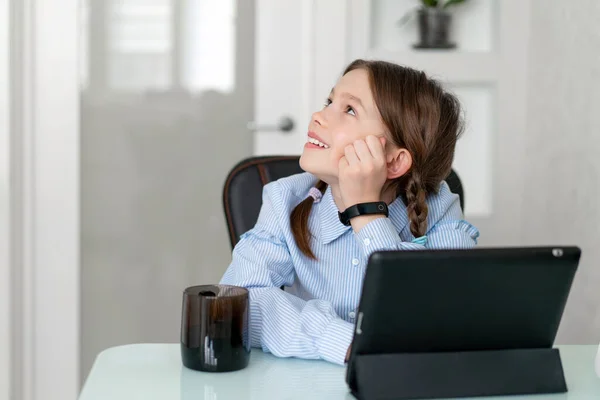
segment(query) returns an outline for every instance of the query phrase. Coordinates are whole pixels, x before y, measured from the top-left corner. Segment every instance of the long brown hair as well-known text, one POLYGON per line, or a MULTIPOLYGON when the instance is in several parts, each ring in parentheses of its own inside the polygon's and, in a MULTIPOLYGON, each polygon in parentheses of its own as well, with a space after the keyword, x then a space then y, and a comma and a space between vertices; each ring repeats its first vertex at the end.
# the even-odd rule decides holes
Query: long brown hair
MULTIPOLYGON (((358 59, 351 63, 345 70, 344 74, 356 69, 363 69, 367 71, 372 93, 383 122, 389 133, 386 138, 398 147, 407 149, 412 157, 412 166, 406 175, 388 183, 388 190, 395 190, 396 194, 402 198, 407 208, 411 232, 414 237, 420 237, 426 235, 428 209, 426 198, 429 193, 436 193, 441 183, 450 173, 454 155, 456 141, 463 131, 460 104, 456 97, 445 91, 438 82, 428 77, 424 72, 384 61, 367 61, 358 59)), ((310 196, 295 207, 290 216, 293 235, 302 253, 311 258, 316 259, 310 245, 311 234, 308 228, 308 220, 314 200, 310 196)), ((318 181, 317 187, 323 194, 327 187, 326 182, 318 181)))

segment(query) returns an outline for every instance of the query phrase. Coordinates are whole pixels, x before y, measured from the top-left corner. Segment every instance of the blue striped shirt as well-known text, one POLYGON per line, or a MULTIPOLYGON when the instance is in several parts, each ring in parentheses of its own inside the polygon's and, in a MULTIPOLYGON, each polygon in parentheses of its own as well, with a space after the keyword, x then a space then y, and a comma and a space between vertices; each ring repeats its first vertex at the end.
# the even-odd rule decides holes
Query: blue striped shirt
POLYGON ((347 350, 352 340, 355 318, 367 262, 370 254, 379 250, 414 250, 430 248, 469 248, 475 246, 478 235, 478 230, 463 219, 458 196, 450 192, 446 182, 442 183, 439 193, 428 196, 428 231, 425 237, 416 238, 412 235, 405 205, 400 198, 389 205, 389 218, 379 218, 366 225, 357 233, 339 221, 337 208, 330 189, 325 192, 321 201, 313 205, 308 224, 312 234, 311 247, 318 260, 307 258, 296 245, 290 226, 290 214, 294 207, 307 197, 309 189, 315 185, 317 179, 306 172, 276 181, 264 186, 262 207, 255 227, 243 235, 233 251, 231 263, 220 283, 247 287, 250 294, 250 332, 252 345, 277 356, 322 359, 343 365, 347 350))

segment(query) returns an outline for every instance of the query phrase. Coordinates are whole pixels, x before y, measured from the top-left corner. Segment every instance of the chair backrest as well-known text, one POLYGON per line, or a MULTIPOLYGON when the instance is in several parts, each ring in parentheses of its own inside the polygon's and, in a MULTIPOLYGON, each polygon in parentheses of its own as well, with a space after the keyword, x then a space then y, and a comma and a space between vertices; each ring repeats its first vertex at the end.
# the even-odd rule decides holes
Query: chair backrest
MULTIPOLYGON (((262 194, 263 186, 270 182, 292 175, 303 172, 299 164, 299 156, 263 156, 261 157, 251 157, 243 160, 234 167, 228 175, 223 190, 223 204, 228 231, 232 248, 237 244, 241 235, 254 227, 258 218, 262 202, 262 194)), ((446 180, 452 192, 459 195, 461 206, 464 210, 464 196, 462 184, 456 173, 453 169, 446 180)))
POLYGON ((303 172, 299 164, 299 156, 266 156, 264 157, 251 157, 243 160, 236 165, 227 176, 223 191, 223 205, 231 244, 233 249, 242 234, 254 227, 256 223, 262 203, 262 191, 264 185, 275 180, 303 172))

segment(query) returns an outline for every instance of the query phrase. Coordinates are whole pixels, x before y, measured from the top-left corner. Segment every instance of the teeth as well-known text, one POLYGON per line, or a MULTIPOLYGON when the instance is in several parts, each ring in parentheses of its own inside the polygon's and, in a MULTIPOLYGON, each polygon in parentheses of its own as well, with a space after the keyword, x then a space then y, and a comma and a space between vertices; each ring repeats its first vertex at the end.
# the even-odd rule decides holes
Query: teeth
POLYGON ((316 139, 308 137, 308 142, 319 146, 326 149, 330 147, 329 146, 321 142, 316 139))

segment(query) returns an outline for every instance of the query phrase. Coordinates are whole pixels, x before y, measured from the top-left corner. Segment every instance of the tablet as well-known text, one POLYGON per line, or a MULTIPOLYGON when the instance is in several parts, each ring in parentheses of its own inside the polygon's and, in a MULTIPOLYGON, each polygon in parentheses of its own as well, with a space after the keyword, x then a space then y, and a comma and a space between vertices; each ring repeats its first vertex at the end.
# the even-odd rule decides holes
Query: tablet
POLYGON ((373 253, 369 259, 358 310, 353 341, 346 380, 351 384, 354 355, 367 354, 442 352, 528 348, 552 348, 581 254, 579 247, 550 247, 502 248, 481 248, 466 250, 387 251, 373 253))

